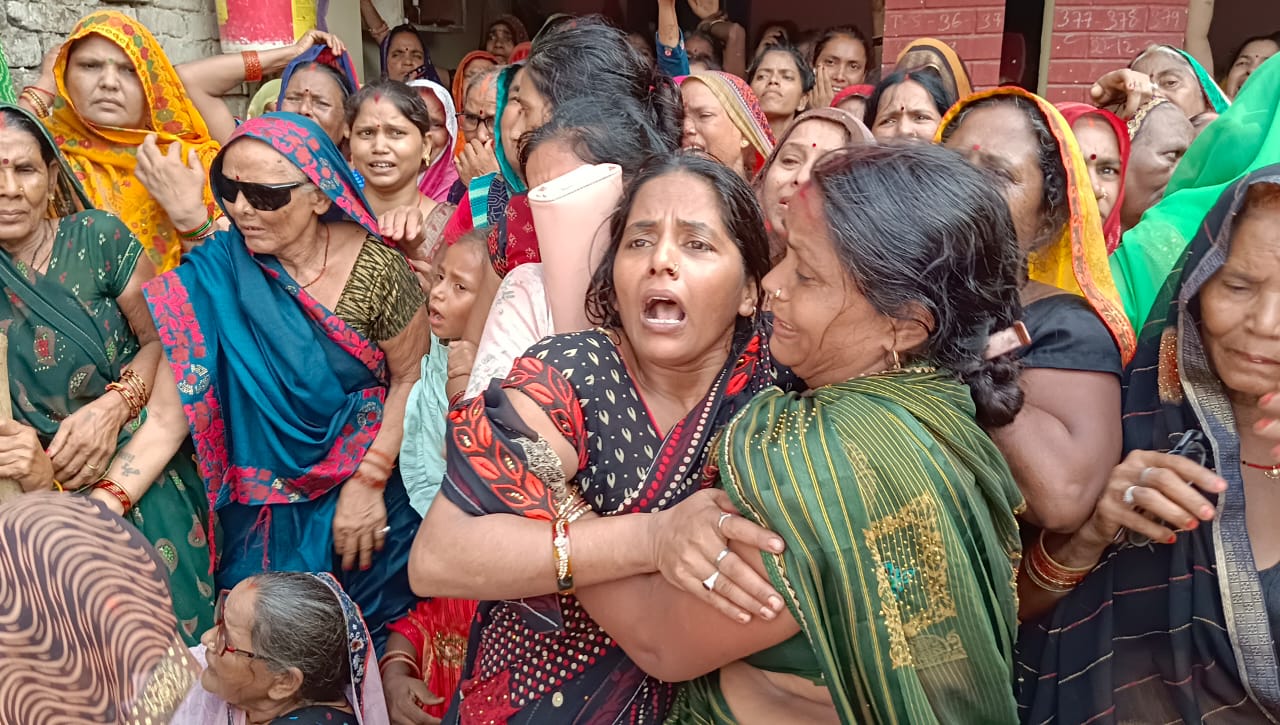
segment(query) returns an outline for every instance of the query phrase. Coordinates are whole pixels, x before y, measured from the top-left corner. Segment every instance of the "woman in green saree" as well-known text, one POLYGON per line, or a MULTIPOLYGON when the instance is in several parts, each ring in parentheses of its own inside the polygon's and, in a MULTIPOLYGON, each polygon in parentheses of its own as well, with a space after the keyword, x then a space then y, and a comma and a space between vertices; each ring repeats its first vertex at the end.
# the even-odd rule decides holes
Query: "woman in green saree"
MULTIPOLYGON (((161 353, 156 331, 141 295, 141 285, 155 273, 138 240, 116 216, 93 209, 44 127, 22 107, 0 104, 0 285, 0 324, 8 338, 9 383, 15 420, 34 429, 52 465, 55 486, 68 490, 91 489, 94 497, 110 497, 113 493, 94 484, 145 415, 144 408, 161 353)), ((126 516, 155 546, 168 567, 180 630, 190 645, 212 624, 214 590, 205 530, 207 506, 199 480, 189 447, 175 456, 160 479, 126 516)))
POLYGON ((1021 262, 1007 204, 983 174, 946 149, 928 145, 904 147, 859 146, 836 151, 821 160, 787 209, 788 253, 764 280, 774 318, 773 355, 812 386, 806 394, 764 390, 722 430, 712 452, 722 491, 704 491, 652 520, 653 543, 661 573, 577 590, 586 609, 645 671, 665 681, 688 680, 671 723, 850 723, 1015 722, 1011 655, 1017 616, 1012 580, 1021 556, 1015 514, 1023 499, 1004 460, 984 429, 1012 422, 1023 401, 1006 333, 1021 314, 1018 290, 1021 262), (782 611, 739 611, 736 622, 716 611, 742 589, 757 593, 766 576, 782 611))

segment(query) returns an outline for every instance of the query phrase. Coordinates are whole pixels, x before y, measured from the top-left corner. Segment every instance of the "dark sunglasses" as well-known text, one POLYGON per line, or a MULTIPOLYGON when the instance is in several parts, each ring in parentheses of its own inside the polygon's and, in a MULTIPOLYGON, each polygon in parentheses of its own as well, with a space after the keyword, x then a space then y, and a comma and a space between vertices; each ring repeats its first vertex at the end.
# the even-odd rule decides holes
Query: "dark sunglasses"
POLYGON ((219 174, 217 185, 221 198, 228 204, 233 204, 239 195, 243 194, 247 202, 256 210, 266 212, 278 210, 289 204, 292 199, 292 191, 310 182, 298 181, 275 184, 268 184, 233 180, 219 174))

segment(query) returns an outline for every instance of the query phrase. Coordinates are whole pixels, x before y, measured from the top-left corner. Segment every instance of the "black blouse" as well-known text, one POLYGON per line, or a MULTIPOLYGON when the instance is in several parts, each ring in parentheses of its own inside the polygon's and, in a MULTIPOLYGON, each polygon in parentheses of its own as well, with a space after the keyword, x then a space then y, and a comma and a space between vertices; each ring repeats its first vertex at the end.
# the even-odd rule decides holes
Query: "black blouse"
POLYGON ((1031 344, 1020 351, 1020 359, 1025 368, 1053 369, 1111 373, 1119 377, 1123 369, 1120 352, 1110 332, 1097 314, 1083 297, 1067 293, 1062 293, 1040 299, 1025 307, 1023 320, 1031 339, 1031 344))

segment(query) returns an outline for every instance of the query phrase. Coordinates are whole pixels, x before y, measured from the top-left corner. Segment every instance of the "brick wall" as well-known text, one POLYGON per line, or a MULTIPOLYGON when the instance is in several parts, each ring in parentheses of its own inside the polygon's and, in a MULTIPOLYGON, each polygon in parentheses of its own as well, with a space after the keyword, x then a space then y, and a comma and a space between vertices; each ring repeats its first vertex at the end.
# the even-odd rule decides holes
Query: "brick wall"
POLYGON ((214 0, 134 0, 128 5, 87 0, 10 0, 0 4, 0 34, 18 89, 35 80, 44 53, 58 44, 82 16, 93 10, 113 8, 135 17, 150 29, 175 64, 220 52, 214 0))
POLYGON ((934 37, 950 44, 965 62, 975 87, 989 87, 998 84, 1004 27, 1004 0, 885 0, 884 59, 886 72, 891 67, 898 54, 914 39, 922 37, 934 37))
POLYGON ((1136 3, 1123 0, 1057 0, 1052 20, 1052 36, 1049 50, 1050 58, 1046 96, 1050 101, 1087 100, 1088 87, 1102 74, 1113 69, 1125 67, 1135 55, 1152 43, 1165 43, 1181 46, 1186 23, 1187 0, 1148 0, 1136 3))

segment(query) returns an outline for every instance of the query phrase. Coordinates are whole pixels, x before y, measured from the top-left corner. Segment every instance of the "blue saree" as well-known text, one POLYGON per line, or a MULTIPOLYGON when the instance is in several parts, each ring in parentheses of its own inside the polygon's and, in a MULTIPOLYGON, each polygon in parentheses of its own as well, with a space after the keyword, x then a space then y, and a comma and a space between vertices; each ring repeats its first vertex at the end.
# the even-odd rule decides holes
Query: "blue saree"
MULTIPOLYGON (((251 254, 234 225, 189 254, 182 266, 149 282, 144 291, 179 389, 210 504, 222 526, 223 544, 218 560, 218 584, 225 589, 262 570, 333 571, 363 609, 374 632, 413 604, 404 567, 418 517, 409 505, 397 471, 386 484, 385 501, 392 532, 370 571, 341 573, 333 551, 332 522, 341 486, 356 470, 380 430, 389 377, 384 353, 377 345, 305 292, 272 256, 251 254)), ((377 224, 343 159, 319 127, 299 115, 275 112, 247 122, 238 128, 223 149, 245 137, 263 141, 294 163, 334 202, 325 221, 344 219, 358 223, 376 239, 377 224)), ((222 160, 219 155, 212 168, 215 196, 224 204, 218 185, 222 160)))

